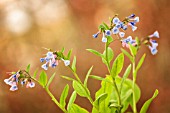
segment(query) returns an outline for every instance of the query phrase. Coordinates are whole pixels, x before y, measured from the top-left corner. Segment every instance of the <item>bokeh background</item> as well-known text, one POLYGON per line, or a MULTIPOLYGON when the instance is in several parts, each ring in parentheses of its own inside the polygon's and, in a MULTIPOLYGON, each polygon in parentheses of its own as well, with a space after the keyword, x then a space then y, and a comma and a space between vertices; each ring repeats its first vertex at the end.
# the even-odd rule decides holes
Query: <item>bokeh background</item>
MULTIPOLYGON (((19 87, 19 91, 13 92, 9 92, 9 86, 2 81, 10 76, 5 73, 11 71, 16 71, 19 69, 23 69, 29 64, 31 64, 31 72, 38 68, 41 71, 39 59, 47 51, 41 48, 46 47, 55 50, 59 50, 63 47, 67 48, 66 51, 72 48, 73 50, 73 55, 77 55, 77 71, 81 79, 84 79, 86 73, 90 66, 94 64, 93 74, 104 77, 108 73, 106 67, 102 63, 101 59, 86 51, 85 49, 90 48, 95 49, 102 52, 104 48, 104 44, 101 42, 101 38, 95 39, 92 38, 92 34, 96 33, 100 23, 105 22, 109 22, 108 18, 118 14, 121 19, 134 13, 140 17, 140 23, 137 25, 139 29, 135 32, 128 31, 127 35, 137 36, 141 38, 153 33, 157 29, 162 37, 158 40, 159 46, 158 48, 159 52, 156 56, 151 55, 149 49, 143 46, 139 52, 138 59, 145 51, 147 55, 144 65, 139 71, 137 80, 142 92, 142 96, 138 104, 138 109, 141 108, 142 104, 151 96, 156 88, 159 90, 160 94, 151 105, 148 113, 170 113, 170 64, 169 60, 170 56, 170 34, 169 30, 170 22, 170 1, 168 0, 0 0, 0 113, 62 113, 60 109, 54 104, 44 90, 44 89, 37 85, 34 89, 27 89, 24 87, 19 87)), ((61 63, 56 69, 49 69, 47 72, 49 77, 54 72, 58 73, 50 88, 58 100, 62 90, 66 84, 72 84, 68 81, 63 79, 58 75, 63 75, 72 76, 71 72, 61 63)), ((100 82, 95 80, 89 79, 88 85, 93 97, 95 93, 100 87, 100 82)), ((87 99, 77 97, 76 102, 81 106, 89 110, 92 109, 87 99)), ((116 55, 120 52, 121 42, 114 42, 111 46, 114 50, 116 55)), ((69 97, 73 90, 70 86, 69 97)), ((127 58, 125 64, 127 66, 129 62, 127 58)))

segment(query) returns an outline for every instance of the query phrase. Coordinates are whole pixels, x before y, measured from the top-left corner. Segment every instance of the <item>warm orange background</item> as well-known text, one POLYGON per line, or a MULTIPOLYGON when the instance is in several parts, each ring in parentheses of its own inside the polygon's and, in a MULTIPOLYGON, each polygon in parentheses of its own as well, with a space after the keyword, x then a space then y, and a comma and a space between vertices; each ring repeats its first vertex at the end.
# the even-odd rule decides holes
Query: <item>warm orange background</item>
MULTIPOLYGON (((134 13, 140 17, 140 22, 138 25, 138 30, 134 33, 130 31, 127 34, 134 36, 143 37, 154 32, 156 30, 158 30, 160 34, 159 45, 158 49, 159 53, 153 57, 148 49, 144 45, 139 52, 138 59, 145 51, 147 55, 144 65, 139 71, 137 81, 142 91, 142 96, 138 104, 138 109, 141 108, 142 104, 151 96, 156 88, 159 89, 160 94, 151 105, 148 113, 170 113, 170 89, 169 85, 170 81, 170 66, 169 62, 170 54, 170 38, 169 25, 170 0, 92 0, 19 0, 0 0, 0 76, 0 113, 59 113, 61 112, 51 100, 43 89, 38 85, 32 89, 27 89, 24 87, 19 87, 19 91, 13 92, 9 92, 9 87, 2 81, 10 76, 5 73, 7 72, 25 68, 29 64, 31 64, 31 73, 38 67, 41 71, 39 59, 46 51, 41 48, 44 47, 51 48, 55 50, 59 50, 64 46, 67 51, 73 47, 73 55, 77 55, 77 70, 80 77, 83 80, 87 71, 92 64, 94 67, 93 74, 104 77, 107 72, 106 67, 102 64, 101 59, 86 51, 87 48, 92 48, 103 52, 104 45, 101 41, 101 36, 97 39, 92 39, 92 34, 96 33, 98 25, 104 21, 108 23, 108 18, 118 14, 121 19, 133 13, 134 13), (20 15, 14 15, 18 10, 20 15)), ((59 77, 60 74, 65 75, 72 76, 71 72, 60 62, 60 66, 55 69, 49 69, 47 72, 49 77, 54 72, 58 73, 55 80, 51 85, 51 90, 55 95, 58 100, 62 90, 67 83, 71 84, 70 82, 59 77)), ((89 88, 93 97, 100 86, 100 82, 95 80, 90 79, 88 83, 89 88)), ((86 99, 78 97, 76 103, 89 110, 92 108, 86 99)), ((120 51, 121 46, 120 42, 114 42, 111 46, 117 55, 120 51)), ((127 58, 126 59, 125 67, 129 62, 127 58)), ((70 88, 69 95, 74 91, 70 88)))

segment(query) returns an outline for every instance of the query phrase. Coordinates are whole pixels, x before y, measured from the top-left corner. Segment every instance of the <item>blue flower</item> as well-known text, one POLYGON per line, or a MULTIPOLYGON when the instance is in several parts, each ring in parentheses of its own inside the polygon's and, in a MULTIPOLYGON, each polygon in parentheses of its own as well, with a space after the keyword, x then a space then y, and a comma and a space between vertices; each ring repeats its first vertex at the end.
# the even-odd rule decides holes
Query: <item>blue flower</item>
POLYGON ((135 17, 134 20, 135 23, 138 23, 140 21, 139 18, 140 17, 135 17))
POLYGON ((157 41, 155 40, 150 39, 150 43, 152 44, 152 47, 156 48, 158 45, 157 41))
POLYGON ((152 55, 156 55, 158 51, 156 48, 157 47, 153 47, 149 46, 150 52, 151 50, 152 55))
POLYGON ((116 26, 118 29, 121 28, 121 24, 117 24, 116 26))
POLYGON ((135 26, 136 23, 134 22, 128 22, 133 26, 135 26))
POLYGON ((131 26, 132 30, 133 31, 137 30, 137 27, 131 24, 128 24, 131 26))
POLYGON ((18 90, 18 89, 17 85, 12 85, 10 89, 10 91, 14 91, 18 90))
POLYGON ((46 58, 50 58, 48 59, 53 58, 54 54, 53 56, 53 52, 47 52, 46 57, 46 58))
POLYGON ((133 41, 132 36, 128 36, 128 37, 120 41, 122 41, 122 46, 125 47, 129 48, 129 44, 131 44, 133 46, 137 45, 136 44, 136 40, 134 40, 133 41))
POLYGON ((119 29, 116 27, 115 26, 112 30, 113 34, 118 34, 119 33, 119 29))
POLYGON ((105 34, 106 36, 110 36, 111 35, 111 31, 109 30, 105 30, 105 34))
POLYGON ((46 62, 45 64, 44 64, 41 66, 44 70, 48 70, 48 66, 46 62))
POLYGON ((107 41, 107 39, 104 35, 102 38, 102 42, 106 43, 107 41))
POLYGON ((26 87, 27 88, 31 88, 35 87, 35 83, 31 81, 28 81, 26 87))
POLYGON ((115 17, 112 22, 115 24, 119 24, 120 21, 118 17, 115 17))
POLYGON ((123 32, 119 32, 119 35, 122 39, 125 35, 125 33, 123 32))
POLYGON ((122 27, 121 27, 123 30, 127 30, 127 25, 122 25, 122 27))
POLYGON ((128 18, 130 19, 135 17, 135 14, 131 14, 128 18))
POLYGON ((40 58, 40 62, 44 62, 45 60, 45 58, 40 58))
POLYGON ((159 33, 160 32, 156 31, 155 32, 147 37, 151 38, 154 37, 159 38, 159 33))
POLYGON ((4 82, 7 84, 11 86, 15 83, 18 83, 19 82, 18 78, 20 77, 19 71, 11 75, 8 79, 4 79, 4 82))
POLYGON ((22 80, 21 83, 22 87, 26 82, 25 80, 22 80))
POLYGON ((93 38, 97 38, 99 33, 98 31, 97 33, 93 35, 93 38))
POLYGON ((10 91, 13 91, 18 90, 17 83, 18 85, 19 80, 18 79, 20 76, 19 71, 13 74, 7 79, 4 80, 5 83, 11 86, 10 91))
POLYGON ((46 63, 41 66, 44 70, 48 70, 48 64, 49 66, 50 67, 55 68, 58 64, 56 62, 56 58, 57 56, 52 52, 47 52, 46 57, 44 58, 40 58, 41 63, 42 61, 46 61, 46 63))
POLYGON ((66 66, 70 65, 70 61, 68 60, 66 60, 62 59, 64 63, 65 67, 66 66))

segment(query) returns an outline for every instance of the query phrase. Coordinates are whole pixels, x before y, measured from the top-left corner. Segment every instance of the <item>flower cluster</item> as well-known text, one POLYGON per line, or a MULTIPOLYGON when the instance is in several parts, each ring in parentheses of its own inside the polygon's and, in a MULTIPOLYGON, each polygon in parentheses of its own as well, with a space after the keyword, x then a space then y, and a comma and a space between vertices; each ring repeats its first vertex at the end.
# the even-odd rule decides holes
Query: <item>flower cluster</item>
POLYGON ((158 31, 155 31, 154 33, 148 36, 148 41, 149 41, 151 45, 148 46, 152 54, 154 55, 158 52, 157 48, 158 44, 157 41, 152 39, 153 37, 158 38, 159 38, 159 34, 158 31))
POLYGON ((121 40, 122 42, 122 46, 125 47, 129 48, 129 44, 133 45, 131 46, 136 46, 137 45, 136 40, 132 39, 132 36, 128 36, 127 38, 121 40))
POLYGON ((59 56, 58 57, 57 52, 50 52, 52 51, 46 53, 46 57, 42 58, 40 58, 40 62, 42 62, 46 61, 45 64, 44 63, 41 67, 45 70, 48 70, 48 66, 49 67, 55 68, 59 63, 59 60, 62 60, 64 62, 65 66, 66 66, 70 65, 70 61, 69 60, 65 60, 59 56))
POLYGON ((116 14, 116 16, 112 18, 110 28, 102 30, 104 29, 101 29, 101 30, 92 36, 95 38, 97 38, 100 33, 103 32, 102 42, 106 43, 107 41, 107 36, 111 36, 111 34, 113 34, 117 35, 121 38, 123 38, 125 36, 125 32, 123 31, 127 30, 127 29, 129 25, 132 29, 132 31, 135 31, 137 29, 136 24, 137 23, 139 22, 139 17, 135 17, 135 15, 133 14, 127 17, 122 21, 120 21, 120 20, 117 16, 116 14))
POLYGON ((44 70, 48 70, 48 66, 54 68, 58 65, 58 60, 56 60, 57 56, 52 52, 47 52, 46 57, 42 58, 40 58, 41 63, 42 62, 46 61, 46 63, 41 66, 44 70))
POLYGON ((133 31, 137 30, 137 26, 136 25, 139 21, 139 17, 136 17, 135 14, 131 14, 131 15, 127 17, 122 21, 120 21, 120 20, 117 16, 116 14, 111 20, 111 24, 109 25, 108 25, 104 23, 99 26, 99 30, 100 29, 97 33, 93 35, 94 38, 97 38, 100 33, 104 34, 103 35, 102 40, 102 42, 106 43, 108 42, 108 38, 111 37, 112 39, 111 35, 114 34, 116 35, 121 42, 123 47, 125 47, 129 48, 129 44, 131 44, 133 46, 138 46, 138 47, 142 44, 144 44, 148 46, 152 54, 153 55, 154 55, 158 52, 157 48, 158 44, 157 41, 152 39, 154 37, 159 38, 159 34, 158 31, 156 31, 151 35, 150 35, 146 38, 141 40, 137 39, 139 40, 139 44, 134 38, 133 40, 132 36, 128 36, 127 38, 123 38, 125 37, 125 31, 127 30, 128 26, 130 26, 132 30, 133 31))
POLYGON ((10 91, 14 91, 18 90, 18 86, 20 79, 21 81, 21 82, 22 87, 25 83, 26 84, 26 88, 31 88, 35 87, 35 83, 31 81, 32 80, 28 77, 25 77, 25 78, 21 76, 22 74, 22 72, 20 71, 16 72, 12 72, 9 74, 12 74, 9 78, 4 80, 5 83, 11 86, 10 91))

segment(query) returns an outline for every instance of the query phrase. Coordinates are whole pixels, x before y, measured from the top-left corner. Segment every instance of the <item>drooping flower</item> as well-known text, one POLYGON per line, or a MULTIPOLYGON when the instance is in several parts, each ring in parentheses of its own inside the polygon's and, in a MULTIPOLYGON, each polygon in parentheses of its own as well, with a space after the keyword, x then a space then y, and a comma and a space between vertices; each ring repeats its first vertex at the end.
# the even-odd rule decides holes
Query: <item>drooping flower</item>
POLYGON ((10 91, 14 91, 18 90, 18 89, 17 85, 11 85, 10 91))
POLYGON ((119 29, 116 27, 115 26, 112 30, 113 34, 118 34, 119 33, 119 29))
POLYGON ((136 28, 135 23, 131 22, 127 24, 130 26, 131 26, 132 30, 133 31, 137 30, 137 26, 136 28))
POLYGON ((135 14, 131 14, 128 18, 130 19, 135 17, 135 14))
POLYGON ((107 41, 107 37, 106 39, 105 33, 103 33, 102 42, 106 43, 107 41))
POLYGON ((151 50, 152 55, 156 55, 158 51, 156 47, 153 47, 149 46, 150 52, 151 50))
POLYGON ((102 38, 102 42, 106 43, 107 42, 107 38, 103 36, 102 38))
POLYGON ((118 17, 113 18, 113 21, 111 21, 115 24, 119 24, 120 21, 118 17))
POLYGON ((149 39, 151 40, 149 40, 152 46, 152 47, 156 48, 158 45, 157 41, 155 40, 149 39))
POLYGON ((109 30, 105 30, 105 34, 106 36, 110 36, 111 35, 111 31, 109 30))
POLYGON ((26 88, 31 88, 35 87, 35 83, 29 80, 27 83, 26 88))
POLYGON ((5 83, 11 86, 10 89, 10 91, 14 91, 18 90, 18 86, 19 82, 23 87, 26 83, 27 84, 26 87, 28 88, 29 87, 30 88, 35 87, 35 83, 31 81, 31 78, 29 74, 24 72, 27 72, 25 71, 20 71, 16 72, 12 72, 12 74, 9 78, 4 80, 5 83))
POLYGON ((138 23, 140 21, 139 18, 140 17, 135 17, 134 20, 135 23, 138 23))
POLYGON ((56 59, 57 56, 52 52, 47 52, 46 57, 42 58, 40 58, 40 62, 42 62, 46 61, 46 63, 41 66, 44 70, 48 70, 48 66, 49 67, 55 68, 58 64, 58 61, 56 59))
POLYGON ((124 30, 127 30, 127 25, 123 25, 120 27, 124 30))
POLYGON ((6 84, 11 86, 10 91, 14 91, 18 89, 17 85, 19 81, 19 79, 18 79, 20 76, 19 71, 15 73, 15 72, 11 72, 15 74, 12 74, 8 79, 4 79, 4 81, 6 84))
POLYGON ((48 66, 47 62, 41 66, 44 70, 48 70, 48 66))
POLYGON ((126 38, 121 40, 122 42, 122 46, 125 47, 129 48, 129 44, 132 44, 130 45, 134 46, 136 45, 136 41, 131 38, 133 37, 129 36, 126 38))
POLYGON ((64 63, 65 66, 69 66, 70 64, 70 60, 67 60, 61 59, 64 63))
POLYGON ((97 38, 100 32, 95 33, 97 34, 93 34, 93 38, 97 38))
POLYGON ((147 37, 151 38, 154 37, 159 38, 159 33, 160 32, 156 31, 155 32, 147 37))
POLYGON ((158 50, 157 49, 158 45, 157 41, 152 39, 152 38, 156 37, 154 38, 159 38, 159 33, 160 32, 156 31, 154 33, 148 36, 150 38, 146 39, 150 42, 151 45, 148 46, 152 54, 153 55, 157 54, 158 50))
POLYGON ((123 32, 119 32, 119 35, 122 39, 125 35, 125 33, 123 32))

